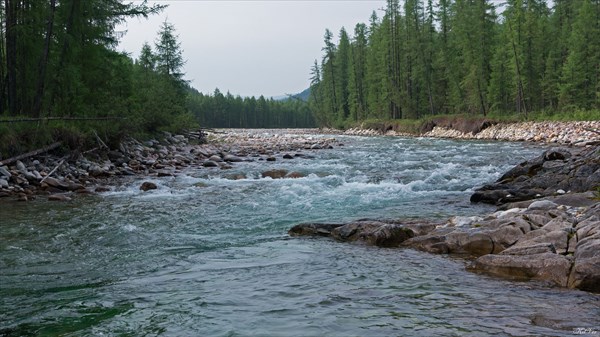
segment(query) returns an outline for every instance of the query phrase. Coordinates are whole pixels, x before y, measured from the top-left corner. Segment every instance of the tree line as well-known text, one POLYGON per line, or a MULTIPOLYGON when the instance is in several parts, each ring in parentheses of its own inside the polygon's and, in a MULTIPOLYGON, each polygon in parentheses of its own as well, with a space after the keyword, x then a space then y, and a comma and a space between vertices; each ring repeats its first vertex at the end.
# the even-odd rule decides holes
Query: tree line
POLYGON ((0 120, 20 120, 20 123, 0 123, 0 157, 18 153, 32 147, 46 145, 60 139, 68 138, 74 147, 90 140, 89 134, 98 134, 105 139, 117 140, 124 135, 149 134, 164 130, 177 131, 198 125, 198 121, 207 126, 264 127, 291 127, 308 125, 306 104, 272 102, 263 98, 239 100, 228 95, 203 95, 194 90, 184 78, 182 49, 174 26, 166 21, 162 25, 153 44, 144 43, 137 61, 125 53, 116 51, 119 39, 125 32, 116 31, 116 27, 130 18, 145 18, 165 10, 166 5, 149 5, 146 0, 139 2, 125 2, 121 0, 1 0, 0 5, 0 120), (33 120, 39 123, 24 123, 33 120))
POLYGON ((600 4, 600 0, 554 0, 552 9, 545 0, 507 0, 503 5, 501 15, 490 0, 405 0, 402 4, 397 0, 387 0, 382 19, 374 11, 368 24, 360 23, 355 26, 352 37, 343 27, 335 44, 333 32, 327 29, 324 36, 323 56, 320 62, 316 60, 311 70, 311 90, 310 105, 319 124, 339 126, 343 124, 372 118, 383 119, 417 119, 428 115, 465 113, 481 115, 518 113, 525 117, 533 111, 559 112, 578 109, 600 112, 600 4))
POLYGON ((115 51, 121 33, 114 29, 130 17, 147 17, 165 9, 160 5, 149 6, 146 1, 125 3, 118 0, 5 0, 0 3, 0 116, 4 119, 40 119, 38 123, 1 124, 2 151, 5 155, 22 151, 27 147, 39 146, 61 139, 69 139, 72 146, 80 146, 88 140, 91 133, 99 134, 106 139, 117 139, 121 136, 175 129, 182 125, 188 125, 193 119, 186 109, 187 84, 181 71, 183 65, 182 52, 173 26, 165 21, 158 34, 153 49, 148 45, 144 46, 140 59, 135 61, 127 54, 115 51))
POLYGON ((313 115, 305 101, 292 97, 282 100, 266 99, 262 94, 259 98, 235 96, 228 92, 224 94, 217 88, 213 94, 204 94, 192 89, 187 102, 188 108, 194 115, 202 126, 221 128, 310 128, 316 125, 313 115))

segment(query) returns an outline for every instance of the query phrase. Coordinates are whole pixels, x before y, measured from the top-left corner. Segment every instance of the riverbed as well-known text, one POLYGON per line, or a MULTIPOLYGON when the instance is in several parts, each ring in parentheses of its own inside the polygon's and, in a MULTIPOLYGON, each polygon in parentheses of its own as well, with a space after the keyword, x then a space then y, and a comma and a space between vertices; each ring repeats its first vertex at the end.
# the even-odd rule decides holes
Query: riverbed
POLYGON ((555 288, 537 282, 513 282, 465 272, 466 261, 404 249, 383 249, 354 244, 341 244, 325 239, 298 239, 287 236, 288 228, 303 221, 340 222, 363 218, 421 218, 440 221, 454 215, 476 215, 491 211, 492 207, 471 205, 468 201, 473 188, 494 180, 514 165, 543 151, 542 146, 525 143, 466 141, 420 138, 335 136, 342 145, 329 150, 302 151, 305 156, 268 162, 255 160, 236 164, 229 170, 191 167, 175 177, 133 178, 117 182, 111 192, 78 198, 68 203, 52 203, 41 199, 28 203, 4 203, 0 205, 0 336, 115 336, 456 336, 467 335, 490 336, 571 336, 577 328, 600 329, 600 296, 588 293, 555 288), (260 173, 268 168, 299 172, 305 177, 294 179, 262 178, 260 173), (147 179, 157 184, 157 189, 142 193, 138 186, 147 179))

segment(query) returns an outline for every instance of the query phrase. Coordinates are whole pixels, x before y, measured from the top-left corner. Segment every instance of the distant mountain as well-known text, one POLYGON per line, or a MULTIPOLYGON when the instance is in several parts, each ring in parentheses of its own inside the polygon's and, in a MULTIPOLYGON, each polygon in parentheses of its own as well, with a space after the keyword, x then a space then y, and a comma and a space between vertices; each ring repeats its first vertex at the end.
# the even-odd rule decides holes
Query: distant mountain
POLYGON ((278 96, 273 97, 274 100, 281 100, 298 99, 305 102, 308 101, 310 94, 310 88, 306 89, 300 93, 295 94, 291 95, 287 94, 286 95, 278 96))

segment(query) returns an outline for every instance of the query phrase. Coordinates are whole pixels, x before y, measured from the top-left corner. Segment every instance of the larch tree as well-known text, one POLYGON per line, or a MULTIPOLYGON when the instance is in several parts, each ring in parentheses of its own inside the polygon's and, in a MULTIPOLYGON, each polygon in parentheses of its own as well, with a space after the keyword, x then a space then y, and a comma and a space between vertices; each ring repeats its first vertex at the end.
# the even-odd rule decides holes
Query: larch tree
POLYGON ((563 71, 562 80, 562 84, 560 88, 560 103, 563 108, 570 108, 579 107, 585 109, 600 109, 600 44, 599 40, 600 32, 600 1, 596 0, 583 0, 574 22, 569 42, 569 53, 563 71))
POLYGON ((161 73, 170 76, 176 81, 181 82, 183 79, 184 74, 182 69, 186 62, 183 57, 183 51, 181 48, 181 44, 178 40, 174 25, 166 21, 161 26, 155 43, 156 55, 156 68, 161 73))

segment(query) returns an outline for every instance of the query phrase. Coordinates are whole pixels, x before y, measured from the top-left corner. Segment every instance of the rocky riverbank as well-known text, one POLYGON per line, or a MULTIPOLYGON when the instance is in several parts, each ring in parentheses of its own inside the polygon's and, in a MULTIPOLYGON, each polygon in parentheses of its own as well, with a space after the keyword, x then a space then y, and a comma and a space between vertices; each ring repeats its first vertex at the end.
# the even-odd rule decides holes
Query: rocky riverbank
MULTIPOLYGON (((218 169, 227 170, 238 162, 247 161, 262 161, 269 162, 302 158, 309 158, 312 151, 332 148, 340 144, 332 137, 314 137, 315 131, 301 130, 294 134, 282 136, 268 130, 242 132, 218 131, 208 134, 209 144, 198 144, 186 136, 164 133, 162 138, 141 142, 134 139, 127 139, 116 149, 109 149, 104 146, 91 152, 72 152, 62 156, 52 153, 45 153, 25 159, 12 161, 6 165, 0 163, 0 199, 26 201, 42 197, 55 201, 68 201, 77 195, 108 192, 119 182, 119 178, 127 176, 152 177, 174 176, 191 167, 213 170, 218 169)), ((264 176, 280 177, 281 172, 271 172, 266 167, 264 176)), ((151 182, 140 186, 143 191, 156 188, 151 182)), ((285 172, 284 176, 296 177, 293 172, 285 172)))
POLYGON ((401 132, 390 126, 375 129, 355 128, 344 131, 346 135, 371 136, 381 135, 410 137, 415 136, 441 138, 490 140, 515 141, 524 141, 548 143, 581 145, 600 144, 600 121, 550 122, 534 122, 502 123, 484 119, 479 119, 470 121, 462 119, 450 120, 434 120, 424 124, 419 132, 415 134, 401 132))
POLYGON ((443 222, 433 222, 422 220, 361 220, 344 224, 329 223, 321 224, 310 223, 296 225, 288 233, 293 236, 326 236, 344 242, 360 242, 374 246, 411 248, 437 254, 449 254, 471 258, 468 270, 514 279, 532 279, 544 281, 560 286, 600 293, 600 146, 588 146, 583 149, 574 147, 548 150, 538 157, 520 164, 508 172, 495 183, 481 188, 474 193, 471 200, 475 202, 489 202, 499 205, 498 211, 484 216, 454 217, 443 222))

